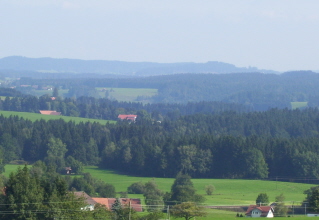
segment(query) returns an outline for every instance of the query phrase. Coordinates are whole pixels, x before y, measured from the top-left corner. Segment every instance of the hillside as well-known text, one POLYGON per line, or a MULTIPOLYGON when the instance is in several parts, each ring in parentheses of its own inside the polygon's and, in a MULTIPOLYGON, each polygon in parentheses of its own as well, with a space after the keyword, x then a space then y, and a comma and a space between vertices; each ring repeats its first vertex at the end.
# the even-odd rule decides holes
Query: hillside
POLYGON ((57 120, 61 119, 65 121, 66 122, 72 121, 76 123, 77 124, 82 122, 84 123, 89 122, 93 123, 96 122, 101 124, 104 125, 107 123, 115 123, 115 121, 107 120, 92 119, 86 118, 75 117, 67 116, 46 115, 42 115, 38 113, 19 112, 11 111, 0 111, 0 115, 2 115, 5 117, 16 116, 21 117, 28 120, 33 121, 33 122, 39 120, 57 120))
MULTIPOLYGON (((191 73, 226 73, 249 72, 277 73, 275 71, 269 70, 261 70, 254 67, 237 67, 231 64, 221 62, 213 61, 205 63, 195 63, 191 62, 183 63, 166 63, 144 62, 107 61, 105 60, 90 60, 68 59, 40 58, 31 58, 16 56, 11 56, 0 59, 0 70, 6 70, 29 71, 40 72, 59 73, 60 72, 73 73, 120 74, 135 76, 164 75, 162 74, 191 73)), ((22 71, 20 76, 23 76, 22 71)))

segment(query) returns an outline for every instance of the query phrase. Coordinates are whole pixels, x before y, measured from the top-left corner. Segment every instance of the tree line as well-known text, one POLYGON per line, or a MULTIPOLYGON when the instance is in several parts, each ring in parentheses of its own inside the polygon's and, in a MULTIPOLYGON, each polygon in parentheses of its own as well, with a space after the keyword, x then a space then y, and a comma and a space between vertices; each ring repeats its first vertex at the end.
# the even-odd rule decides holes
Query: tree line
MULTIPOLYGON (((280 75, 274 74, 251 73, 213 74, 180 74, 144 77, 114 78, 66 79, 62 81, 58 79, 41 79, 23 78, 12 83, 12 86, 27 85, 51 85, 60 88, 69 89, 68 97, 92 96, 96 98, 99 98, 95 90, 96 87, 121 88, 151 88, 158 89, 158 95, 146 99, 152 103, 181 103, 205 101, 221 101, 229 103, 238 103, 246 106, 256 111, 264 111, 270 108, 291 108, 290 102, 312 102, 319 94, 317 88, 319 81, 319 75, 310 71, 297 71, 295 72, 288 72, 280 75)), ((19 88, 21 91, 28 92, 26 88, 19 88)))
POLYGON ((225 111, 246 112, 250 110, 249 108, 239 104, 218 102, 190 102, 186 104, 174 104, 164 103, 144 104, 137 102, 121 102, 104 98, 98 98, 82 96, 76 99, 74 98, 67 98, 63 99, 59 97, 57 87, 53 92, 53 101, 50 95, 44 95, 39 97, 28 95, 24 95, 13 89, 0 88, 0 95, 7 97, 0 100, 0 110, 10 111, 29 112, 37 113, 41 110, 54 110, 62 113, 62 115, 88 118, 112 120, 117 120, 117 116, 120 114, 136 114, 154 119, 155 120, 163 120, 163 118, 167 117, 172 120, 177 118, 182 115, 187 115, 199 113, 214 114, 225 111))
POLYGON ((136 175, 164 177, 173 177, 180 172, 186 173, 194 177, 217 178, 259 178, 276 177, 315 178, 319 177, 318 144, 318 133, 319 109, 295 110, 286 110, 273 109, 265 112, 239 113, 231 112, 212 115, 199 114, 190 116, 182 116, 175 120, 165 120, 161 122, 155 122, 147 118, 138 119, 135 124, 120 120, 117 124, 82 123, 66 122, 62 119, 45 121, 39 120, 34 122, 15 116, 8 117, 0 116, 0 144, 1 156, 3 164, 16 160, 22 159, 31 163, 41 159, 62 172, 65 166, 72 166, 75 170, 82 165, 98 165, 104 168, 110 168, 136 175))

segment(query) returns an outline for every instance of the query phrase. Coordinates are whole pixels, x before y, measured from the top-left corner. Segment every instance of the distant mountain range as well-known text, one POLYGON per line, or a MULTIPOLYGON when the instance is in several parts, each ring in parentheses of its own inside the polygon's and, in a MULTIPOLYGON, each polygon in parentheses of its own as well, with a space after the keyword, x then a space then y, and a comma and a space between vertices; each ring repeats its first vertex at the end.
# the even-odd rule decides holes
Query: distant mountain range
POLYGON ((52 73, 73 73, 77 74, 82 73, 107 74, 115 74, 141 76, 160 75, 182 73, 236 73, 251 72, 274 73, 280 73, 272 70, 259 69, 255 67, 237 67, 234 65, 222 62, 212 61, 205 63, 195 63, 191 62, 175 63, 136 62, 115 61, 97 60, 64 59, 46 58, 30 58, 19 56, 11 56, 0 59, 0 70, 30 71, 52 73))

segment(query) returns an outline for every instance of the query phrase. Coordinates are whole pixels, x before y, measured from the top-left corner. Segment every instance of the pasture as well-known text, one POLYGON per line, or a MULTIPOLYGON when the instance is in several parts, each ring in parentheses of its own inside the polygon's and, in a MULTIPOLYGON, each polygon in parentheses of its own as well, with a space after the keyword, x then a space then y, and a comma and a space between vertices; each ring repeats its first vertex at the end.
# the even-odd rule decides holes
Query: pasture
MULTIPOLYGON (((53 90, 39 90, 33 89, 31 93, 32 93, 32 95, 36 96, 40 97, 38 96, 46 95, 46 94, 50 96, 52 96, 53 92, 53 90)), ((66 94, 67 94, 69 90, 67 89, 59 89, 59 96, 64 97, 65 95, 66 94)))
MULTIPOLYGON (((282 193, 286 196, 286 204, 292 204, 293 200, 295 205, 299 206, 304 197, 303 191, 315 185, 297 183, 273 181, 229 179, 192 179, 193 183, 199 194, 205 195, 206 199, 205 206, 219 206, 226 205, 230 206, 234 205, 243 206, 247 206, 254 203, 257 196, 260 192, 264 192, 268 194, 270 198, 270 202, 273 202, 276 196, 282 193), (217 188, 211 197, 204 194, 204 185, 212 184, 217 188)), ((95 166, 86 166, 84 172, 89 172, 94 177, 102 180, 115 186, 117 192, 126 191, 128 186, 135 182, 143 181, 144 183, 153 179, 162 191, 170 191, 170 188, 174 180, 173 178, 162 178, 138 177, 119 174, 111 170, 104 170, 100 169, 95 166)), ((206 217, 196 217, 197 220, 222 219, 238 219, 236 216, 237 212, 219 209, 206 209, 207 213, 208 213, 206 217)), ((20 166, 22 169, 23 165, 17 165, 9 164, 5 166, 5 171, 4 176, 8 177, 11 172, 16 170, 20 166)), ((292 217, 280 217, 281 220, 294 218, 298 219, 309 219, 305 215, 299 214, 303 212, 303 208, 300 209, 298 215, 292 216, 291 210, 289 214, 292 217)), ((143 195, 139 194, 132 194, 128 197, 135 198, 139 198, 143 200, 143 195)), ((243 212, 238 212, 240 214, 246 214, 243 212)))
MULTIPOLYGON (((6 165, 5 166, 5 172, 2 174, 6 177, 9 177, 10 173, 14 172, 19 168, 17 167, 23 168, 24 166, 24 165, 8 164, 6 165)), ((30 167, 32 166, 28 165, 26 166, 30 167)))
POLYGON ((308 106, 308 102, 291 102, 291 108, 294 109, 300 108, 304 108, 308 106))
POLYGON ((55 120, 62 119, 67 122, 72 121, 73 121, 77 124, 81 123, 82 122, 84 123, 89 122, 93 123, 96 122, 104 125, 108 123, 116 123, 116 121, 106 120, 94 119, 75 117, 66 116, 48 115, 43 115, 39 113, 18 112, 10 111, 0 111, 0 116, 1 114, 5 117, 16 116, 21 117, 25 119, 31 120, 33 122, 37 120, 42 120, 40 119, 49 120, 55 120))
MULTIPOLYGON (((275 197, 283 193, 286 198, 286 203, 290 204, 294 203, 299 205, 305 197, 303 191, 315 185, 289 182, 272 181, 254 180, 232 179, 192 179, 195 187, 198 193, 206 197, 205 205, 213 205, 211 206, 225 205, 238 206, 254 204, 259 193, 267 193, 271 202, 275 202, 275 197), (205 185, 213 184, 216 188, 212 196, 205 195, 205 189, 205 185)), ((130 176, 116 173, 116 171, 99 169, 97 166, 85 166, 85 172, 89 172, 94 177, 102 180, 115 186, 117 191, 126 191, 128 186, 135 182, 140 182, 146 183, 147 181, 154 180, 160 189, 164 192, 169 192, 174 180, 173 178, 162 178, 140 177, 130 176)))
POLYGON ((108 90, 109 94, 109 99, 114 99, 120 101, 132 102, 137 101, 138 96, 151 97, 157 94, 157 89, 143 88, 95 88, 99 91, 99 95, 102 97, 105 97, 105 90, 108 90))

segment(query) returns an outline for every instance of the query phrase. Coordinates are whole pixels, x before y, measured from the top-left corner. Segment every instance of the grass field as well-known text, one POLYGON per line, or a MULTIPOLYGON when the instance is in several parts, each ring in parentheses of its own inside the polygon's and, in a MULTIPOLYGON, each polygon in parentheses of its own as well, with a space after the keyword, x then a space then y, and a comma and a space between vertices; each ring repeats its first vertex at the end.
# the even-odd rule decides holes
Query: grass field
MULTIPOLYGON (((53 90, 34 90, 36 89, 32 90, 32 95, 39 96, 41 96, 47 94, 51 96, 52 96, 53 90)), ((69 90, 67 89, 59 89, 59 96, 64 97, 65 94, 68 93, 69 90)))
POLYGON ((116 123, 116 121, 106 120, 93 119, 76 117, 64 116, 47 115, 43 115, 39 113, 18 112, 11 111, 0 111, 0 115, 1 114, 6 117, 8 117, 11 115, 16 115, 23 118, 28 119, 34 122, 34 121, 43 119, 46 120, 51 120, 62 119, 65 121, 73 121, 77 124, 81 122, 97 122, 104 125, 107 123, 116 123))
POLYGON ((22 169, 23 165, 16 165, 8 164, 6 165, 5 166, 5 172, 3 174, 4 176, 9 177, 9 176, 11 172, 15 172, 19 166, 20 167, 21 167, 22 169))
POLYGON ((308 106, 308 102, 291 102, 291 108, 294 109, 300 108, 304 108, 308 106))
MULTIPOLYGON (((267 193, 271 202, 274 202, 276 196, 280 195, 282 193, 285 195, 287 204, 300 204, 305 197, 303 191, 313 186, 312 184, 305 184, 288 182, 272 181, 252 180, 230 179, 193 179, 194 186, 199 194, 205 195, 207 205, 245 205, 254 204, 256 198, 259 193, 267 193), (206 196, 204 190, 205 186, 210 184, 214 185, 216 189, 212 196, 206 196)), ((115 186, 117 191, 126 191, 128 186, 135 182, 143 181, 144 183, 153 179, 149 177, 137 177, 125 175, 121 175, 111 170, 103 170, 93 166, 87 166, 84 172, 89 172, 94 177, 102 180, 115 186)), ((169 192, 174 179, 170 178, 154 178, 159 188, 165 192, 169 192)))
POLYGON ((95 88, 99 91, 99 95, 102 97, 105 97, 105 91, 102 91, 102 89, 106 89, 109 90, 109 98, 118 100, 119 101, 123 101, 132 102, 137 100, 135 99, 139 96, 144 96, 151 97, 157 94, 157 89, 139 88, 95 88))
MULTIPOLYGON (((296 201, 302 201, 305 197, 303 191, 315 185, 307 184, 273 181, 249 180, 217 179, 192 179, 197 192, 204 195, 204 186, 208 184, 213 184, 216 188, 216 190, 212 196, 205 196, 207 200, 204 205, 242 205, 242 206, 254 204, 257 196, 260 192, 264 192, 268 194, 272 203, 275 197, 281 193, 285 195, 287 204, 292 204, 293 200, 295 205, 301 205, 296 201)), ((169 191, 174 179, 170 178, 161 178, 137 177, 119 174, 111 170, 103 170, 93 166, 85 166, 85 172, 89 172, 94 177, 102 180, 115 186, 117 191, 125 191, 130 184, 141 181, 144 183, 151 180, 155 180, 160 189, 164 191, 164 192, 169 191)), ((196 217, 196 220, 223 219, 238 219, 236 216, 237 212, 217 209, 206 209, 208 215, 205 217, 196 217)), ((10 164, 5 166, 5 171, 4 175, 8 177, 11 172, 16 170, 20 165, 14 165, 10 164)), ((290 213, 291 217, 280 217, 280 219, 291 219, 292 217, 296 219, 307 219, 309 218, 301 214, 292 216, 291 211, 290 213)), ((143 200, 143 195, 132 194, 128 197, 135 198, 139 198, 143 200)), ((246 214, 243 212, 239 212, 239 214, 246 214)))

